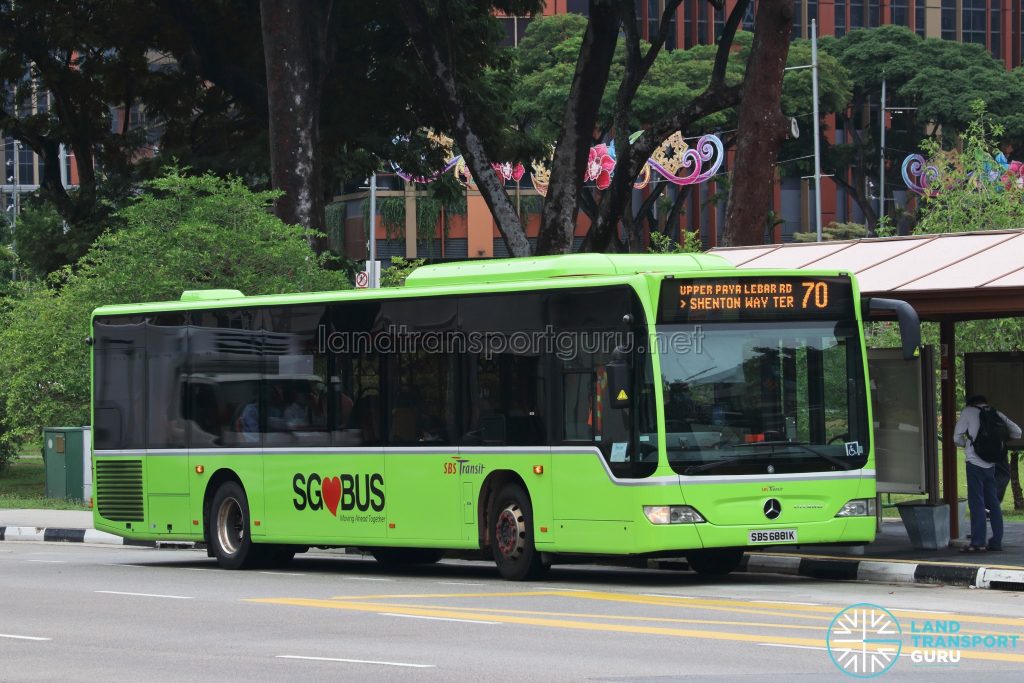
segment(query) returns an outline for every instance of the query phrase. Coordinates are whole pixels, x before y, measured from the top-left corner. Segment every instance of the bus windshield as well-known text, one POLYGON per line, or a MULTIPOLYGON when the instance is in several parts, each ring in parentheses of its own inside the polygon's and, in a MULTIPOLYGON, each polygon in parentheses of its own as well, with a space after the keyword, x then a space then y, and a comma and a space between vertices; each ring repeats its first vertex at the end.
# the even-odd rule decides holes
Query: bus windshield
POLYGON ((836 471, 863 468, 868 456, 869 436, 860 337, 855 319, 845 320, 725 322, 662 324, 656 327, 664 396, 664 424, 668 461, 677 473, 690 476, 836 471))

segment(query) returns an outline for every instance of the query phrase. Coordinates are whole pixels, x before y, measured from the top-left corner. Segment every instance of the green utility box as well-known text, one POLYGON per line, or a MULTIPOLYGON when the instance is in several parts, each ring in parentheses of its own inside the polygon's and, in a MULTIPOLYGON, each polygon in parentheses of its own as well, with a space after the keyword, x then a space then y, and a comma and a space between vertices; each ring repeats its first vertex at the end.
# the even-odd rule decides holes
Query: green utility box
POLYGON ((53 427, 43 429, 43 449, 45 472, 45 495, 49 498, 71 499, 87 501, 92 498, 91 465, 91 427, 53 427))

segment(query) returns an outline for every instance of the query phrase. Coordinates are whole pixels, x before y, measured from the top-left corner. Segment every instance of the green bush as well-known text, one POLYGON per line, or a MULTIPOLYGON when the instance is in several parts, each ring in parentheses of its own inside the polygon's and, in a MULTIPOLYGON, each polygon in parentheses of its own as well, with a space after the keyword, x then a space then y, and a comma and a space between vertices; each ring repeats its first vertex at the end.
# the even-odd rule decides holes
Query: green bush
MULTIPOLYGON (((822 241, 829 241, 859 239, 867 237, 867 228, 863 225, 855 223, 832 222, 822 228, 822 241)), ((794 242, 817 242, 817 232, 795 232, 793 235, 794 242)))
POLYGON ((275 193, 249 191, 239 179, 222 179, 211 175, 189 176, 173 167, 161 177, 145 184, 143 193, 118 213, 119 230, 104 232, 76 265, 58 270, 40 283, 25 287, 21 297, 13 302, 0 335, 0 420, 0 443, 10 444, 39 435, 41 428, 51 424, 89 424, 89 353, 83 341, 88 334, 91 312, 100 305, 178 299, 185 289, 235 288, 248 295, 349 288, 346 273, 324 269, 325 259, 312 251, 305 228, 286 225, 268 211, 275 193))

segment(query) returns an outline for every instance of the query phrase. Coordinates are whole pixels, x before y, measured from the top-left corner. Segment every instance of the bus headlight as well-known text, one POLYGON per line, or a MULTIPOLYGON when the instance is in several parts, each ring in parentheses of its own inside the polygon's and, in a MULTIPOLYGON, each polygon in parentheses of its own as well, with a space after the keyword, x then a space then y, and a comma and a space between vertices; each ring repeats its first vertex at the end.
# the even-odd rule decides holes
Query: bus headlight
POLYGON ((876 513, 876 501, 873 499, 857 499, 851 500, 845 504, 835 516, 838 517, 864 516, 874 516, 876 513))
POLYGON ((643 506, 644 514, 651 523, 657 525, 672 524, 701 523, 707 521, 695 509, 689 506, 684 505, 680 506, 643 506))

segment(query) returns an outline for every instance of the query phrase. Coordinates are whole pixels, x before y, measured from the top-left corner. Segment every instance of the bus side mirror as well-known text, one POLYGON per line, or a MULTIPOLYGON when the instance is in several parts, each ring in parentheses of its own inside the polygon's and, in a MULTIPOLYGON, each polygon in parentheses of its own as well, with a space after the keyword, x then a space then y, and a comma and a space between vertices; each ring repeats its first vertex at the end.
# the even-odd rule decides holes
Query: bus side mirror
POLYGON ((920 355, 921 336, 920 329, 920 321, 917 313, 910 304, 902 300, 879 298, 872 298, 864 299, 862 310, 865 318, 872 318, 874 313, 881 311, 895 312, 899 324, 903 356, 904 360, 913 360, 920 355))
POLYGON ((604 366, 607 374, 611 409, 622 409, 630 407, 632 403, 632 375, 629 360, 629 353, 622 347, 617 347, 612 355, 612 360, 604 366))

